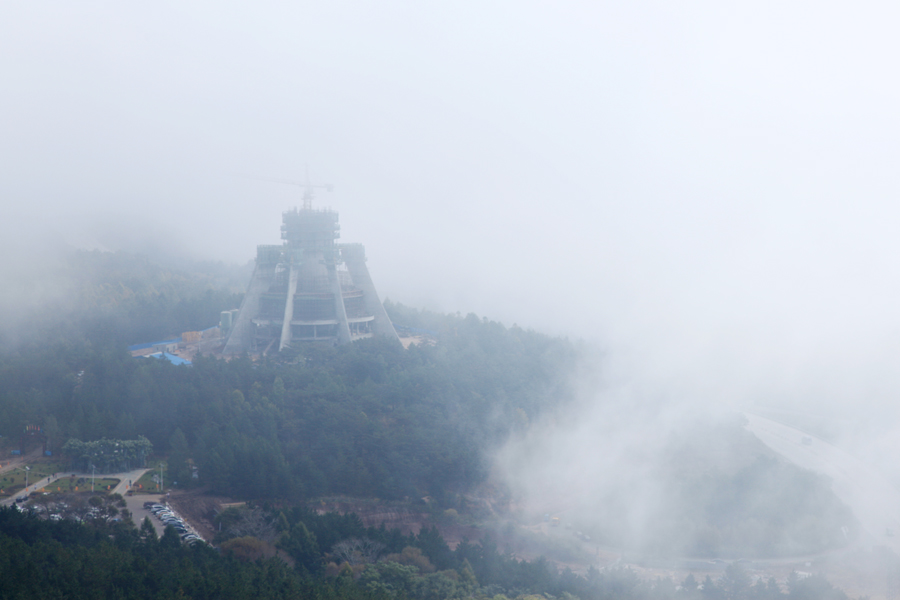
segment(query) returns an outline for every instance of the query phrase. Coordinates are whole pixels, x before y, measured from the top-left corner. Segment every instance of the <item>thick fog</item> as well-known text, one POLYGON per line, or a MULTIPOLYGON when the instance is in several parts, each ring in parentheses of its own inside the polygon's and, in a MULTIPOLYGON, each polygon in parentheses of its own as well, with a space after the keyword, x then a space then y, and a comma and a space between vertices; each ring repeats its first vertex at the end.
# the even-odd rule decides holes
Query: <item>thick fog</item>
POLYGON ((44 245, 133 250, 246 263, 261 243, 278 243, 281 212, 300 203, 300 188, 258 178, 305 179, 336 186, 314 202, 340 211, 343 241, 364 243, 380 295, 412 306, 466 313, 595 342, 605 348, 604 377, 615 394, 741 406, 759 404, 825 412, 851 424, 880 422, 876 442, 890 429, 900 388, 900 278, 896 264, 900 249, 899 150, 898 11, 891 3, 756 2, 741 6, 716 2, 195 3, 159 2, 141 7, 90 1, 74 3, 5 3, 0 12, 0 177, 5 295, 51 293, 52 283, 21 283, 41 269, 44 245))

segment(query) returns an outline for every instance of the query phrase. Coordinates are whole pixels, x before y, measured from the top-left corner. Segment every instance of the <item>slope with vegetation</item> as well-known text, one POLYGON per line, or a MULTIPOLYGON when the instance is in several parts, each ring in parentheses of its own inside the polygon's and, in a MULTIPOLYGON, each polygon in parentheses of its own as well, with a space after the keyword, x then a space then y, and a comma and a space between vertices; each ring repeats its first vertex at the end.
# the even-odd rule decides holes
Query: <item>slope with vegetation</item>
MULTIPOLYGON (((295 506, 326 494, 415 502, 424 497, 438 510, 454 509, 472 519, 471 493, 489 481, 490 455, 514 433, 524 431, 571 404, 572 376, 581 352, 575 343, 468 315, 437 315, 386 302, 390 317, 402 328, 428 332, 435 342, 404 348, 395 341, 376 337, 341 346, 301 346, 292 353, 253 361, 246 356, 227 361, 208 356, 195 359, 192 367, 129 357, 124 345, 214 325, 220 310, 234 307, 239 296, 196 270, 171 271, 134 256, 81 253, 70 261, 74 274, 85 282, 66 324, 47 336, 32 336, 0 355, 0 436, 13 437, 28 424, 41 424, 55 450, 68 440, 135 439, 144 435, 156 451, 168 454, 168 478, 185 487, 200 486, 213 493, 280 506, 295 506), (196 466, 199 479, 193 480, 190 463, 196 466)), ((284 588, 318 594, 441 599, 469 595, 569 593, 582 597, 644 597, 635 592, 608 595, 609 589, 649 589, 627 572, 590 573, 586 579, 559 572, 546 560, 522 562, 499 550, 490 538, 462 543, 452 553, 434 529, 409 539, 393 532, 349 531, 336 534, 299 507, 269 514, 279 535, 272 543, 293 559, 299 571, 257 562, 240 577, 289 578, 284 588), (337 560, 335 543, 364 537, 383 545, 382 562, 353 564, 354 550, 337 560), (326 592, 290 586, 321 585, 327 575, 337 575, 326 592)), ((713 475, 704 482, 711 498, 740 497, 746 487, 767 481, 785 465, 764 461, 740 474, 713 475)), ((150 571, 155 557, 133 540, 64 551, 100 554, 150 571)), ((733 531, 743 509, 712 502, 696 513, 671 516, 683 526, 686 519, 733 531)), ((179 555, 187 578, 220 577, 203 569, 225 569, 199 549, 196 555, 179 555)), ((23 544, 54 554, 63 550, 18 538, 2 542, 21 549, 23 544)), ((253 539, 230 543, 234 552, 253 554, 253 539)), ((790 494, 805 495, 811 485, 793 487, 790 494)))
POLYGON ((678 584, 670 579, 640 580, 632 570, 620 569, 602 572, 592 568, 584 577, 567 570, 559 573, 543 559, 526 563, 499 552, 491 540, 462 545, 451 551, 434 528, 406 538, 398 532, 364 528, 352 515, 315 515, 302 509, 279 513, 274 527, 280 530, 277 545, 295 561, 293 567, 279 557, 264 558, 253 538, 233 538, 222 543, 221 554, 205 544, 183 545, 171 526, 159 540, 149 520, 139 529, 129 522, 104 522, 46 521, 10 508, 0 508, 0 597, 18 599, 71 598, 167 599, 171 598, 216 599, 238 598, 277 599, 316 598, 323 600, 450 600, 459 598, 537 600, 541 598, 640 600, 727 600, 844 600, 848 597, 819 576, 788 579, 787 595, 773 579, 753 583, 749 575, 733 564, 718 581, 708 577, 700 583, 691 575, 678 584))

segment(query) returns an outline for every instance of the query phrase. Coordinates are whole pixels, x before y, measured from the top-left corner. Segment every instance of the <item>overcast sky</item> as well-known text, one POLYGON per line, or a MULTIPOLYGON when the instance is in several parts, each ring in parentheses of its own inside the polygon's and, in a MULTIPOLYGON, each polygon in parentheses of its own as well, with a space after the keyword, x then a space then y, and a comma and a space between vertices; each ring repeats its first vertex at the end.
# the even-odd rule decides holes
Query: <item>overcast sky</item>
POLYGON ((159 2, 137 4, 82 2, 7 2, 0 6, 0 188, 7 261, 36 241, 55 239, 89 247, 158 250, 243 263, 254 257, 256 243, 278 243, 281 211, 300 203, 299 188, 242 176, 303 179, 306 164, 314 181, 336 185, 316 201, 341 213, 342 241, 364 243, 379 294, 414 306, 482 315, 498 321, 601 341, 621 374, 668 392, 736 401, 828 400, 871 405, 893 401, 900 392, 898 161, 900 153, 897 9, 889 2, 372 2, 159 2))

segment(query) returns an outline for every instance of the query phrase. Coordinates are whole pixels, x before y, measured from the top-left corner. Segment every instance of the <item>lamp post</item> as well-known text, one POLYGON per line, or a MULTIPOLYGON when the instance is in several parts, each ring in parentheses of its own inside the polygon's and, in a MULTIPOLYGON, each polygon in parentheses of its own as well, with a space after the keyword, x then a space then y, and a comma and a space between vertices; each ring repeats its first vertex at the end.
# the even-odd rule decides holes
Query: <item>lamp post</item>
POLYGON ((30 469, 30 467, 26 466, 24 468, 26 474, 25 481, 25 491, 27 494, 28 488, 28 477, 30 469))
POLYGON ((92 494, 94 491, 94 481, 95 469, 95 465, 93 464, 91 464, 92 470, 92 494))
POLYGON ((164 463, 160 462, 159 464, 160 474, 160 480, 161 492, 164 492, 164 463))

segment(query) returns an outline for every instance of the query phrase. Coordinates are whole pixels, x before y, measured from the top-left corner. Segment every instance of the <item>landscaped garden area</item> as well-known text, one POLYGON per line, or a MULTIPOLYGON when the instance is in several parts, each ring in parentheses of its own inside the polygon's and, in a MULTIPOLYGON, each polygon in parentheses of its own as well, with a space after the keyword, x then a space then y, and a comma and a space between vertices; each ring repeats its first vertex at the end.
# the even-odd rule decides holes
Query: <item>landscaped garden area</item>
MULTIPOLYGON (((13 496, 25 489, 26 482, 31 486, 53 475, 53 480, 37 491, 52 493, 90 492, 92 488, 91 475, 74 475, 65 469, 67 465, 64 461, 40 461, 0 473, 0 498, 13 496)), ((95 476, 93 480, 93 491, 112 491, 121 479, 101 476, 95 476)))

